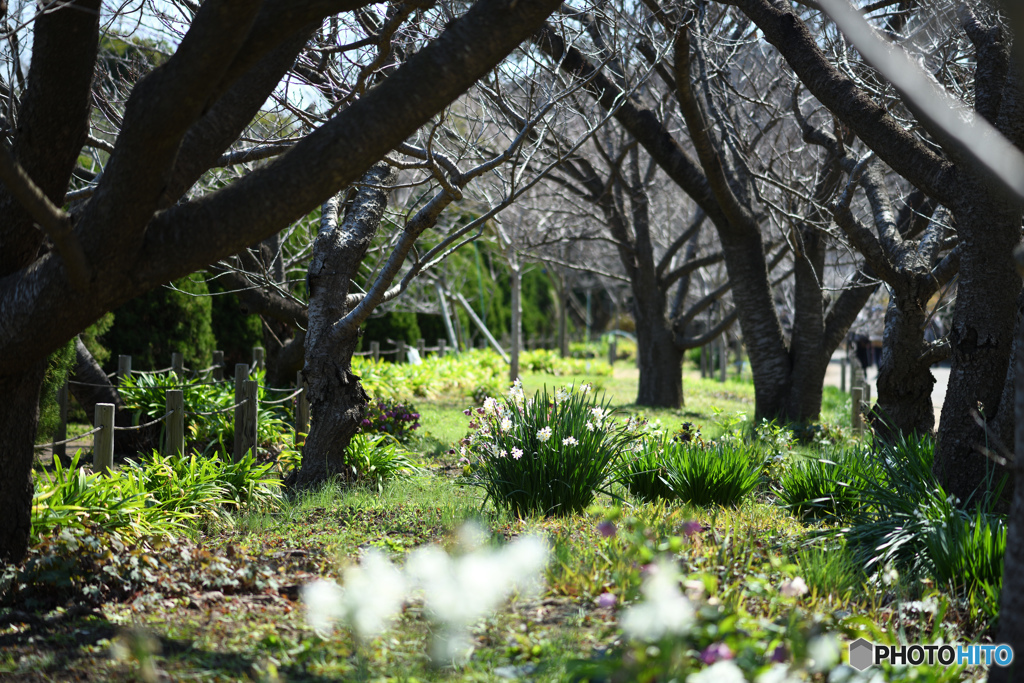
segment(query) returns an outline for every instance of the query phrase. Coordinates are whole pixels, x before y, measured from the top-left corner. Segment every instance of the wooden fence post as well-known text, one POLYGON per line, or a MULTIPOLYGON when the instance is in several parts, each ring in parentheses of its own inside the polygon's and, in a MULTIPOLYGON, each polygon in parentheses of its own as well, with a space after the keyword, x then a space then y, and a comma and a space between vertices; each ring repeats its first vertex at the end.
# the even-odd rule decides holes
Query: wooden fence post
POLYGON ((261 370, 265 369, 265 348, 258 346, 253 346, 253 367, 257 370, 261 370))
POLYGON ((118 355, 117 385, 118 387, 122 386, 126 380, 131 376, 132 360, 130 355, 118 355))
MULTIPOLYGON (((67 381, 58 390, 57 397, 59 412, 59 417, 53 438, 55 442, 64 441, 67 437, 68 392, 69 391, 67 381)), ((66 444, 61 444, 54 447, 53 453, 54 457, 66 457, 67 452, 67 448, 66 444)))
POLYGON ((845 393, 846 389, 847 360, 845 356, 841 358, 840 363, 841 374, 840 381, 840 391, 845 393))
POLYGON ((166 391, 166 410, 171 413, 167 418, 165 433, 166 437, 164 455, 167 456, 184 454, 185 450, 184 431, 184 400, 183 389, 171 389, 166 391))
POLYGON ((701 378, 703 379, 707 378, 707 349, 706 345, 700 347, 700 368, 701 378))
POLYGON ((404 340, 400 340, 397 342, 396 363, 406 363, 406 343, 404 340))
POLYGON ((114 404, 106 403, 97 403, 94 410, 94 424, 101 429, 94 434, 93 451, 93 468, 94 472, 108 473, 112 470, 113 464, 114 434, 114 404))
POLYGON ((235 425, 235 441, 234 458, 236 462, 244 458, 247 452, 251 450, 254 458, 256 456, 258 420, 258 383, 254 380, 245 379, 242 383, 242 403, 240 407, 242 411, 241 419, 235 425))
POLYGON ((863 424, 861 416, 862 387, 858 386, 853 386, 851 390, 851 427, 856 434, 861 434, 863 431, 863 424))
POLYGON ((179 352, 173 352, 171 364, 172 366, 172 372, 180 379, 184 379, 184 369, 183 354, 179 352))
POLYGON ((438 338, 438 356, 444 358, 447 354, 447 340, 443 338, 438 338))
POLYGON ((380 345, 379 341, 370 341, 370 350, 374 361, 380 361, 380 345))
POLYGON ((617 359, 617 341, 615 337, 612 337, 609 343, 608 352, 608 358, 609 364, 613 366, 617 359))
POLYGON ((296 436, 295 440, 296 446, 304 443, 305 437, 309 431, 310 407, 308 395, 301 370, 296 376, 296 389, 300 389, 304 390, 297 396, 297 400, 295 413, 296 431, 296 436))
POLYGON ((244 382, 248 380, 249 370, 249 366, 243 363, 235 364, 234 385, 234 401, 235 405, 234 414, 235 441, 233 455, 235 461, 239 460, 244 451, 240 450, 242 438, 240 431, 240 426, 242 423, 244 411, 244 405, 239 405, 243 400, 243 388, 244 382))
POLYGON ((221 350, 215 350, 213 353, 213 358, 212 362, 213 366, 212 375, 212 380, 217 382, 224 380, 224 352, 221 350))
POLYGON ((727 365, 728 361, 727 358, 728 350, 726 341, 723 334, 719 344, 719 361, 720 365, 719 372, 720 376, 718 381, 723 384, 727 378, 727 365))
POLYGON ((426 355, 426 348, 425 341, 422 337, 417 340, 417 350, 420 356, 421 360, 425 359, 426 355))

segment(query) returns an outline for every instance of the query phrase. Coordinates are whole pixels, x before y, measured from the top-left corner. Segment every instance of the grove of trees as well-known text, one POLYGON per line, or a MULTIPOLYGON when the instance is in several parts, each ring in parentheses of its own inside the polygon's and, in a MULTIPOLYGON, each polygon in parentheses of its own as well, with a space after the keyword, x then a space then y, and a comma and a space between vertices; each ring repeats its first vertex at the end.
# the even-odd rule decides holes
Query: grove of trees
POLYGON ((888 303, 874 419, 880 438, 933 430, 931 365, 948 359, 952 369, 938 433, 935 474, 963 502, 984 494, 994 466, 979 445, 1014 442, 1015 333, 1024 312, 1024 290, 1012 256, 1021 241, 1021 193, 983 152, 970 146, 872 54, 869 43, 917 60, 912 78, 944 96, 969 131, 983 120, 1011 160, 1024 144, 1024 63, 1015 55, 1013 3, 897 0, 852 3, 866 33, 846 36, 833 20, 848 1, 706 0, 559 3, 543 0, 396 2, 380 6, 357 0, 179 0, 142 3, 138 17, 119 16, 97 0, 11 4, 0 94, 4 141, 0 162, 0 513, 0 560, 18 561, 29 539, 33 451, 48 360, 60 350, 66 366, 71 340, 110 311, 122 308, 120 335, 144 323, 149 308, 132 300, 202 270, 215 290, 237 290, 248 312, 262 314, 282 367, 304 369, 313 408, 313 425, 296 485, 312 485, 336 473, 367 399, 349 364, 369 317, 386 302, 441 287, 445 259, 490 233, 510 273, 511 338, 519 344, 524 261, 625 281, 639 346, 640 405, 680 407, 683 354, 737 324, 755 378, 755 417, 807 424, 819 416, 825 370, 869 299, 881 290, 888 303), (924 332, 936 315, 947 318, 946 335, 931 341, 924 332), (115 35, 127 20, 147 30, 115 35))

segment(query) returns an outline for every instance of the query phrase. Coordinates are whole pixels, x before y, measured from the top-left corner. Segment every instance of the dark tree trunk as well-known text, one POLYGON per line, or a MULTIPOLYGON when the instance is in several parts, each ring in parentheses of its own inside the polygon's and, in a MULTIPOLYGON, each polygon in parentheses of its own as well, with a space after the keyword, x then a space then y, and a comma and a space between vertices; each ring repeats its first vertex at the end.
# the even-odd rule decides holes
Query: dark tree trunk
MULTIPOLYGON (((995 198, 983 182, 975 178, 964 187, 962 204, 954 208, 962 251, 958 292, 949 338, 952 352, 952 364, 949 383, 941 417, 941 426, 933 470, 947 491, 966 502, 982 485, 994 465, 975 448, 985 443, 984 433, 976 424, 972 411, 980 411, 987 421, 995 420, 1001 410, 1013 410, 1012 406, 1001 406, 1002 391, 1008 368, 1012 343, 1017 298, 1021 290, 1021 278, 1015 270, 1012 255, 1020 240, 1021 211, 1015 203, 995 198)), ((1000 477, 1004 468, 997 468, 1000 477)))
POLYGON ((678 408, 683 405, 682 371, 683 351, 677 347, 673 330, 665 315, 665 298, 660 289, 641 294, 634 287, 634 311, 639 359, 639 383, 636 403, 641 406, 678 408))
POLYGON ((343 223, 338 224, 338 196, 323 205, 320 230, 314 243, 313 254, 308 273, 309 302, 305 349, 304 377, 309 391, 311 426, 303 451, 302 463, 294 481, 296 488, 307 488, 321 484, 336 476, 351 482, 358 474, 347 465, 346 450, 363 417, 368 398, 356 375, 351 372, 351 359, 358 340, 357 334, 343 336, 335 333, 334 325, 343 318, 349 307, 346 302, 351 282, 380 223, 386 207, 388 190, 398 174, 385 163, 377 163, 367 173, 347 209, 343 223))
POLYGON ((18 563, 26 554, 30 536, 33 489, 32 468, 40 389, 46 363, 42 360, 21 373, 0 376, 0 442, 4 451, 4 457, 0 458, 0 521, 0 563, 18 563))
POLYGON ((931 394, 935 380, 930 370, 931 362, 921 359, 924 348, 923 331, 926 325, 927 311, 917 297, 898 295, 894 292, 890 299, 885 318, 883 345, 877 380, 877 401, 872 419, 874 430, 885 438, 914 433, 921 435, 931 433, 934 427, 934 412, 931 394))

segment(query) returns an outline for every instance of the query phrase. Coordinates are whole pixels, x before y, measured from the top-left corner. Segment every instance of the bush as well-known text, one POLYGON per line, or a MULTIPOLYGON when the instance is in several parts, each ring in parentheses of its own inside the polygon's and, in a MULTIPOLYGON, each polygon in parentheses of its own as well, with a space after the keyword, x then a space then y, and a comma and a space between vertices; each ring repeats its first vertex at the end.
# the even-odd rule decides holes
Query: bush
POLYGON ((47 442, 51 439, 60 421, 59 405, 57 399, 58 392, 67 379, 68 374, 74 365, 76 356, 74 339, 49 356, 40 392, 39 403, 39 416, 37 428, 37 435, 40 440, 47 442))
POLYGON ((411 458, 411 454, 407 451, 390 435, 382 434, 375 436, 364 434, 357 434, 351 440, 346 452, 347 464, 355 470, 359 482, 365 483, 379 492, 383 490, 384 485, 393 480, 406 477, 416 473, 418 469, 411 458))
POLYGON ((53 472, 44 472, 37 482, 32 511, 32 531, 34 539, 53 534, 63 528, 87 529, 97 527, 106 532, 118 532, 123 538, 139 538, 185 531, 194 520, 221 516, 225 510, 248 504, 263 506, 271 505, 280 499, 280 482, 269 475, 270 465, 256 465, 250 455, 237 462, 225 462, 216 457, 199 459, 181 456, 164 457, 154 452, 146 462, 128 461, 128 465, 103 475, 79 467, 81 451, 77 451, 67 469, 55 458, 53 472))
POLYGON ((386 397, 371 400, 367 408, 366 414, 361 423, 360 429, 361 433, 382 433, 387 434, 400 441, 407 439, 415 429, 420 428, 420 415, 412 403, 403 403, 386 397))
POLYGON ((628 459, 623 469, 622 480, 630 494, 644 502, 652 502, 659 499, 670 500, 675 498, 674 492, 668 481, 668 472, 663 456, 663 443, 656 446, 644 448, 635 458, 628 459))
POLYGON ((504 400, 488 399, 482 408, 465 412, 472 417, 469 428, 476 431, 463 442, 463 453, 476 458, 470 469, 468 484, 482 488, 495 505, 518 517, 534 514, 566 515, 586 510, 598 492, 606 492, 614 479, 620 452, 637 439, 637 423, 618 424, 612 417, 608 402, 598 399, 585 384, 581 389, 560 389, 551 397, 545 389, 526 401, 518 380, 504 400))
POLYGON ((215 344, 211 323, 212 304, 204 278, 187 276, 171 283, 176 289, 160 287, 126 303, 115 311, 113 324, 100 341, 114 354, 127 354, 133 356, 133 367, 137 369, 152 369, 170 366, 171 352, 182 352, 186 367, 205 368, 210 364, 215 344))
POLYGON ((835 449, 821 458, 800 459, 787 471, 782 474, 779 497, 793 513, 805 519, 844 519, 859 506, 863 481, 862 477, 863 461, 869 456, 861 449, 835 449))
POLYGON ((934 445, 930 438, 911 436, 875 451, 862 473, 861 504, 854 509, 848 529, 827 530, 815 535, 844 537, 856 564, 875 574, 891 566, 910 578, 929 577, 963 591, 973 601, 978 597, 982 610, 990 617, 996 614, 1006 534, 1005 520, 992 512, 992 505, 999 499, 998 492, 974 502, 973 510, 968 512, 964 503, 947 494, 931 473, 934 445))
POLYGON ((765 458, 757 447, 737 441, 722 441, 705 446, 695 442, 668 441, 661 444, 651 443, 646 448, 662 448, 662 456, 667 472, 667 482, 675 498, 700 506, 719 505, 729 507, 734 506, 758 485, 765 458))
MULTIPOLYGON (((606 360, 600 359, 570 358, 562 358, 557 351, 544 349, 538 349, 531 351, 525 351, 520 354, 520 362, 521 370, 525 372, 543 373, 560 376, 585 374, 592 375, 612 375, 612 369, 606 360)), ((606 353, 604 359, 608 358, 606 353)))

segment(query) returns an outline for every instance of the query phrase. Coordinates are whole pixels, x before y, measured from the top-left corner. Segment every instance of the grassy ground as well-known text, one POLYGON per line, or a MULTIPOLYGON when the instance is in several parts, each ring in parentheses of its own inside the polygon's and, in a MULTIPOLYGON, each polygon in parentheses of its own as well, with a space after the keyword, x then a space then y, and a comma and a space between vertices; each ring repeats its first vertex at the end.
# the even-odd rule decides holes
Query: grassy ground
MULTIPOLYGON (((671 546, 686 573, 704 586, 696 600, 709 633, 703 643, 769 641, 776 630, 801 642, 827 631, 850 634, 849 616, 862 618, 878 639, 898 628, 914 637, 940 631, 927 613, 901 611, 898 591, 866 587, 857 580, 857 568, 839 566, 840 556, 798 547, 797 540, 808 529, 761 491, 734 510, 704 510, 658 504, 628 505, 613 537, 598 530, 617 508, 605 497, 591 512, 562 519, 513 520, 483 505, 478 490, 458 485, 459 468, 446 450, 466 433, 465 400, 417 401, 423 427, 418 444, 425 467, 422 475, 387 486, 382 494, 331 487, 291 500, 274 511, 241 513, 203 527, 194 537, 168 546, 131 549, 150 587, 129 595, 95 598, 85 585, 65 586, 60 600, 42 596, 32 603, 0 609, 0 681, 285 680, 306 681, 349 680, 567 680, 581 661, 596 661, 622 643, 618 607, 637 598, 644 564, 671 546), (465 666, 435 668, 426 653, 432 632, 420 606, 409 606, 389 632, 370 641, 357 641, 345 629, 323 639, 307 627, 298 597, 300 586, 318 577, 337 578, 371 548, 382 550, 399 562, 412 549, 431 542, 456 549, 458 528, 473 519, 496 537, 509 539, 533 532, 545 535, 553 553, 542 595, 515 599, 473 629, 474 655, 465 666), (798 599, 780 597, 777 586, 798 575, 806 579, 810 593, 798 599), (615 596, 615 606, 596 602, 605 593, 615 596), (701 524, 697 533, 683 532, 694 520, 701 524)), ((642 413, 674 430, 683 421, 695 423, 712 438, 740 413, 753 414, 753 389, 749 383, 702 380, 691 370, 685 379, 686 405, 682 410, 640 410, 632 404, 636 389, 636 369, 619 363, 612 377, 525 377, 527 394, 544 385, 591 382, 627 413, 642 413)), ((944 634, 977 633, 978 625, 967 623, 953 606, 945 612, 944 634)), ((848 398, 833 391, 826 394, 825 420, 848 416, 848 398)), ((956 680, 956 671, 919 680, 956 680)))

